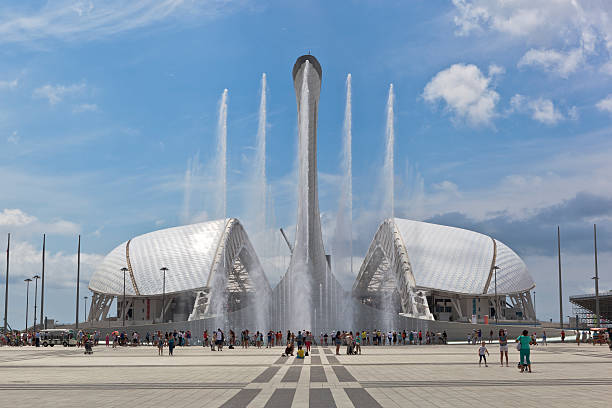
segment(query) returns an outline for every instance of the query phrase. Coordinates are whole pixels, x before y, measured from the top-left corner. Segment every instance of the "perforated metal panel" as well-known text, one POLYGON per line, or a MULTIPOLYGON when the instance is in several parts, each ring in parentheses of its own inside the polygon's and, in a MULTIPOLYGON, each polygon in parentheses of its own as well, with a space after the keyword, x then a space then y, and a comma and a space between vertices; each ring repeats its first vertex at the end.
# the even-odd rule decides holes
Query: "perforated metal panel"
MULTIPOLYGON (((502 242, 496 240, 497 248, 496 265, 501 268, 497 271, 497 292, 502 294, 523 292, 529 290, 535 286, 535 284, 527 269, 526 265, 516 253, 502 242)), ((487 294, 495 294, 495 289, 494 278, 492 278, 488 290, 487 294)))
MULTIPOLYGON (((161 230, 139 236, 131 240, 129 249, 131 266, 140 295, 161 295, 163 287, 163 275, 159 268, 165 267, 169 269, 166 273, 166 293, 186 291, 205 287, 218 246, 224 232, 227 219, 218 220, 161 230)), ((119 270, 126 265, 126 242, 112 250, 95 272, 90 281, 89 288, 93 291, 106 294, 123 294, 123 273, 119 270)), ((136 295, 128 274, 126 278, 126 295, 136 295)))

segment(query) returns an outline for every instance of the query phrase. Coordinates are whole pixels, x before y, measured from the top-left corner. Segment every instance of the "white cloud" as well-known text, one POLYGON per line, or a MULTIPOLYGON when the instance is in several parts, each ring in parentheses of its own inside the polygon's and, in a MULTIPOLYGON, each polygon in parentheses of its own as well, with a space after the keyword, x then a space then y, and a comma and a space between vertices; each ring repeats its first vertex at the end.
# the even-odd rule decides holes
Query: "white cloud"
MULTIPOLYGON (((77 253, 53 252, 47 249, 45 259, 46 272, 48 273, 45 284, 53 288, 72 288, 75 286, 77 263, 77 253)), ((41 249, 39 245, 35 246, 30 243, 17 239, 11 239, 11 249, 10 253, 11 271, 11 281, 20 281, 25 278, 30 277, 36 272, 40 271, 41 263, 41 249)), ((87 283, 96 267, 100 264, 103 259, 103 255, 81 252, 81 280, 82 284, 87 283)), ((3 251, 0 255, 0 262, 6 263, 6 252, 3 251)))
POLYGON ((8 81, 4 80, 0 80, 0 90, 9 89, 13 89, 17 87, 18 85, 18 79, 14 79, 16 80, 8 81))
POLYGON ((76 105, 73 109, 73 113, 94 112, 98 111, 98 106, 95 104, 84 103, 82 104, 76 105))
POLYGON ((542 50, 531 49, 524 54, 517 64, 518 67, 530 66, 541 67, 549 71, 556 72, 560 77, 567 78, 572 73, 576 71, 584 63, 585 59, 582 49, 577 48, 567 52, 562 52, 549 49, 540 49, 542 50))
POLYGON ((17 131, 13 131, 11 135, 8 136, 7 141, 8 142, 12 144, 16 145, 19 143, 20 139, 20 137, 17 131))
POLYGON ((529 107, 532 111, 532 118, 536 120, 549 125, 553 125, 557 123, 564 118, 562 114, 555 107, 552 101, 548 99, 540 98, 529 102, 529 107))
MULTIPOLYGON (((500 96, 491 86, 491 77, 485 77, 477 66, 470 64, 456 64, 436 74, 425 87, 422 97, 427 101, 433 103, 440 101, 445 101, 446 109, 453 113, 455 119, 464 119, 473 125, 489 124, 496 114, 495 109, 500 96)), ((494 68, 489 72, 499 73, 499 69, 494 68)))
POLYGON ((493 77, 499 75, 501 75, 505 73, 505 68, 501 66, 495 64, 491 64, 489 67, 489 77, 493 77))
POLYGON ((116 0, 93 0, 87 1, 58 0, 45 2, 39 7, 23 7, 18 10, 6 8, 0 14, 0 42, 7 43, 34 42, 42 40, 57 39, 65 41, 84 41, 107 37, 131 30, 157 25, 165 21, 192 21, 199 24, 205 19, 211 19, 230 12, 237 6, 245 2, 242 0, 204 0, 196 1, 174 0, 132 0, 128 2, 116 0))
POLYGON ((597 108, 601 111, 612 113, 612 93, 605 98, 599 101, 596 105, 597 108))
POLYGON ((4 209, 0 214, 0 226, 22 226, 30 224, 36 221, 36 217, 31 216, 25 213, 19 209, 4 209))
POLYGON ((572 107, 568 109, 567 116, 569 119, 575 121, 579 119, 579 114, 578 110, 576 106, 572 106, 572 107))
POLYGON ((47 84, 34 90, 33 95, 36 99, 37 98, 47 99, 50 104, 54 105, 60 102, 64 97, 81 93, 86 88, 85 83, 79 83, 68 85, 53 85, 47 84))
MULTIPOLYGON (((481 0, 453 0, 457 13, 454 17, 458 36, 487 31, 499 33, 513 39, 520 40, 531 47, 520 60, 519 66, 536 66, 566 77, 587 63, 589 58, 602 55, 607 62, 603 63, 602 72, 612 72, 612 66, 609 61, 612 55, 612 9, 609 2, 601 2, 585 0, 515 0, 503 1, 481 0)), ((599 64, 601 60, 593 62, 599 64)))
POLYGON ((49 233, 61 235, 73 235, 79 233, 80 227, 75 223, 61 219, 57 219, 50 222, 42 222, 36 217, 27 213, 20 209, 4 209, 0 214, 0 233, 11 232, 24 236, 36 235, 38 234, 49 233))
MULTIPOLYGON (((532 99, 528 97, 519 94, 515 94, 510 100, 511 112, 530 113, 533 119, 548 125, 553 125, 564 119, 563 114, 555 106, 551 100, 540 97, 536 99, 532 99)), ((574 112, 571 108, 569 113, 572 118, 577 118, 574 106, 574 112)))

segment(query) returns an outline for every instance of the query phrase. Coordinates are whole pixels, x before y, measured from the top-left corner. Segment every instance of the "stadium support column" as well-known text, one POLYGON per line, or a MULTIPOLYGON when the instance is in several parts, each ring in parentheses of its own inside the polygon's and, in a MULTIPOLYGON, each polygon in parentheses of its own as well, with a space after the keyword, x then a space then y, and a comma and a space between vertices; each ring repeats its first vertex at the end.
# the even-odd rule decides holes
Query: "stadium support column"
POLYGON ((561 264, 560 241, 560 227, 558 226, 558 263, 559 285, 559 295, 560 317, 560 328, 563 329, 563 309, 562 286, 562 281, 561 264))

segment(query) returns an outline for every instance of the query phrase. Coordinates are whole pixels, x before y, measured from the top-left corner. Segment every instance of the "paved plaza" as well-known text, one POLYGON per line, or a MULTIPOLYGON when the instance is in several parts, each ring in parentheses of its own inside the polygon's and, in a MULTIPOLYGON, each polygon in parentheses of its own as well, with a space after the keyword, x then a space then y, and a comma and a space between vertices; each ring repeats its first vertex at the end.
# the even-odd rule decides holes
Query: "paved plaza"
POLYGON ((520 374, 516 367, 518 352, 510 348, 510 367, 499 367, 498 345, 490 344, 489 367, 478 367, 477 347, 466 345, 364 347, 361 356, 334 355, 331 348, 315 347, 311 355, 304 360, 280 357, 281 347, 269 349, 243 348, 214 352, 200 346, 177 348, 174 357, 158 357, 155 347, 121 348, 115 349, 97 346, 91 356, 84 355, 82 349, 64 348, 0 347, 0 386, 3 406, 104 406, 108 407, 129 406, 270 407, 405 407, 413 405, 435 407, 491 406, 499 402, 504 406, 541 407, 569 406, 576 403, 582 406, 607 406, 612 398, 612 354, 606 346, 577 345, 571 344, 538 345, 532 352, 533 374, 520 374))

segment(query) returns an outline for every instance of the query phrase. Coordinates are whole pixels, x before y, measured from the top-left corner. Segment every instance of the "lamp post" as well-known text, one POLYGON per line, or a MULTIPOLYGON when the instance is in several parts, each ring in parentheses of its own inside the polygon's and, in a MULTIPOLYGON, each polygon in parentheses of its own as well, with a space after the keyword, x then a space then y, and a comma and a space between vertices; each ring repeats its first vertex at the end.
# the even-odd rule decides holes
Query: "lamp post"
POLYGON ((594 224, 594 243, 595 265, 595 276, 591 279, 594 279, 595 283, 595 311, 596 319, 595 323, 599 328, 600 324, 600 310, 599 293, 598 280, 599 282, 598 271, 597 246, 596 224, 594 224))
POLYGON ((88 296, 84 296, 84 302, 85 306, 84 311, 84 320, 86 323, 87 319, 87 302, 88 296))
POLYGON ((26 282, 26 306, 25 325, 25 331, 27 334, 28 323, 28 319, 29 299, 29 283, 33 280, 29 278, 25 279, 24 282, 26 282))
POLYGON ((536 303, 536 291, 533 292, 533 296, 534 314, 534 326, 537 325, 537 320, 536 303))
POLYGON ((37 303, 37 287, 38 279, 40 279, 40 277, 39 275, 35 275, 31 278, 35 280, 35 295, 34 314, 34 321, 33 325, 35 331, 36 329, 36 321, 37 303))
POLYGON ((166 273, 168 270, 168 268, 167 267, 163 267, 159 270, 163 272, 163 283, 162 302, 162 323, 165 323, 165 285, 166 273))
POLYGON ((499 266, 495 265, 493 269, 494 269, 494 277, 495 297, 495 317, 496 327, 498 324, 498 300, 497 287, 496 274, 498 269, 502 269, 499 266))
POLYGON ((126 267, 124 267, 120 269, 123 273, 123 291, 122 310, 122 326, 125 326, 125 298, 126 296, 125 275, 128 270, 126 267))

